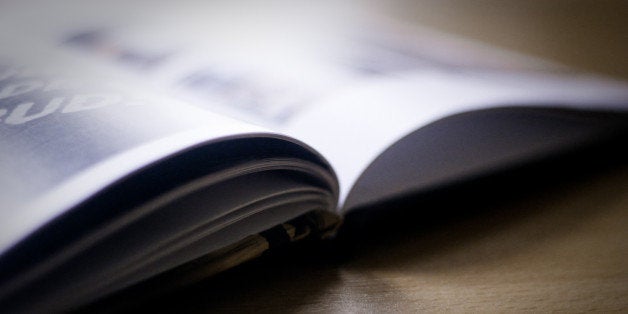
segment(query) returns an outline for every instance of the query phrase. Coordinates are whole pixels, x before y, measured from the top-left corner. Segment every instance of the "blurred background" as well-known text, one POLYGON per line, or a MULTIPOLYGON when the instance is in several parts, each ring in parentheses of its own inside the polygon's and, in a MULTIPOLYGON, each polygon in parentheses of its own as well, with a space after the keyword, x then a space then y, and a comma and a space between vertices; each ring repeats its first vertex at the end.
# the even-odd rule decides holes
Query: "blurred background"
POLYGON ((447 0, 400 0, 390 5, 391 12, 401 18, 448 32, 528 54, 538 56, 587 71, 596 72, 628 79, 628 1, 619 0, 447 0))

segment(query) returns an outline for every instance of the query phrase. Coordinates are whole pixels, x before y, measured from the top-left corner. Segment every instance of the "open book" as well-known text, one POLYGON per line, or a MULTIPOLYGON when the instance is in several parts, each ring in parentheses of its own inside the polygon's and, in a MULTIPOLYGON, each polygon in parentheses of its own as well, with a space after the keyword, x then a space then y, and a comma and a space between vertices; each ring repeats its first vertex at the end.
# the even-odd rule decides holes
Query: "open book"
POLYGON ((0 306, 14 310, 68 310, 157 276, 167 275, 185 282, 227 269, 283 244, 309 237, 332 237, 348 212, 554 156, 624 133, 627 127, 628 89, 626 84, 597 77, 579 75, 552 64, 438 34, 386 17, 377 10, 341 5, 273 2, 269 5, 222 3, 108 3, 14 1, 0 5, 0 166, 0 306))

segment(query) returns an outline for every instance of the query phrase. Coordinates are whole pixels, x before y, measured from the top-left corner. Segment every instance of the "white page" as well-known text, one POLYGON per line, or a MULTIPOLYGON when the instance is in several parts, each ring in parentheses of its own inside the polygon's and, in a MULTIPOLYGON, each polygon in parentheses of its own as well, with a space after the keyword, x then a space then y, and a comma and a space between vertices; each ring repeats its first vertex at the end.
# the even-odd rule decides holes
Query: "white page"
POLYGON ((358 0, 345 3, 296 1, 273 1, 269 2, 243 1, 113 2, 71 1, 66 0, 57 2, 21 1, 4 5, 3 12, 11 12, 2 19, 7 28, 24 25, 16 35, 22 40, 36 41, 68 54, 135 77, 156 94, 173 96, 201 108, 283 132, 291 120, 328 99, 355 87, 396 74, 431 69, 454 69, 460 67, 527 69, 538 67, 543 63, 520 57, 516 58, 499 51, 492 51, 458 40, 451 40, 425 30, 405 28, 379 15, 378 8, 358 0))
POLYGON ((601 82, 597 79, 575 79, 570 82, 533 75, 526 78, 522 73, 540 69, 561 70, 558 66, 534 59, 477 45, 390 20, 378 12, 379 7, 370 7, 359 1, 340 4, 325 2, 272 1, 264 4, 253 1, 184 1, 173 3, 134 2, 90 3, 83 1, 68 1, 63 3, 47 4, 51 8, 28 9, 29 14, 40 17, 41 25, 32 25, 30 30, 49 44, 67 53, 125 73, 138 79, 157 94, 166 94, 209 111, 247 121, 305 141, 328 158, 338 174, 341 185, 341 202, 359 175, 373 159, 392 143, 417 128, 450 114, 493 106, 526 103, 537 105, 557 103, 588 106, 591 100, 605 100, 617 104, 624 100, 625 86, 601 82))
MULTIPOLYGON (((55 49, 28 37, 21 41, 11 38, 15 34, 5 26, 0 33, 0 42, 6 43, 0 53, 0 121, 2 152, 0 156, 0 219, 3 223, 0 233, 0 254, 38 227, 62 214, 68 209, 132 172, 176 152, 204 142, 231 137, 243 137, 255 134, 273 134, 266 129, 188 105, 176 99, 162 96, 146 90, 143 84, 114 69, 105 68, 55 49)), ((5 16, 0 13, 0 21, 6 22, 5 16)))
POLYGON ((589 77, 553 77, 544 75, 514 76, 500 74, 462 73, 451 73, 427 71, 371 82, 352 89, 315 107, 291 122, 288 133, 308 143, 327 157, 336 170, 341 185, 341 204, 360 175, 373 160, 392 144, 406 135, 434 121, 457 113, 500 106, 516 105, 608 110, 628 110, 628 85, 589 77))

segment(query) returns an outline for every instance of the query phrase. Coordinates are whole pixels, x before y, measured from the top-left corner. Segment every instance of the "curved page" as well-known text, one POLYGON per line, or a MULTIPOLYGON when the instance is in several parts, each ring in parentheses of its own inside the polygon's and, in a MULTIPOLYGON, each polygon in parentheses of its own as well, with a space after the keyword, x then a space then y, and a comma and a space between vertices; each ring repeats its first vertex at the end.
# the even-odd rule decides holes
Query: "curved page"
MULTIPOLYGON (((525 108, 558 108, 576 110, 628 112, 628 87, 625 83, 603 80, 598 78, 549 75, 535 75, 464 72, 449 73, 445 72, 425 71, 374 82, 348 90, 342 95, 329 99, 296 118, 289 127, 291 134, 313 146, 330 160, 338 175, 341 187, 341 204, 362 173, 374 160, 394 143, 411 133, 429 124, 449 116, 484 109, 515 106, 525 108)), ((434 134, 430 140, 445 143, 464 135, 453 131, 434 134)), ((544 129, 546 135, 552 134, 551 124, 540 129, 534 129, 534 125, 520 130, 534 135, 544 129)), ((513 140, 510 144, 513 148, 526 146, 530 142, 513 140)), ((493 138, 499 142, 500 134, 494 133, 493 138)), ((500 124, 500 120, 480 122, 500 124)), ((386 173, 378 173, 371 176, 386 176, 386 173)), ((456 147, 449 147, 452 153, 456 152, 456 147)), ((486 157, 485 162, 490 163, 491 159, 486 157)), ((415 159, 414 163, 420 163, 421 159, 415 159)), ((395 182, 401 186, 405 182, 395 182)), ((454 168, 444 170, 452 172, 454 168)), ((576 132, 574 136, 581 136, 576 132)), ((391 189, 398 189, 393 185, 391 189)))
MULTIPOLYGON (((134 220, 125 221, 123 217, 140 215, 136 207, 161 195, 171 195, 160 207, 186 195, 166 193, 217 171, 232 168, 230 176, 244 175, 246 171, 236 168, 248 163, 251 170, 262 171, 270 167, 277 171, 297 172, 304 184, 319 186, 320 190, 314 201, 315 206, 295 206, 290 209, 282 201, 259 210, 271 210, 266 219, 253 220, 248 228, 240 228, 230 236, 223 235, 221 240, 211 239, 203 252, 223 246, 312 210, 332 210, 336 205, 337 185, 331 170, 322 157, 305 146, 287 137, 271 133, 262 128, 199 109, 146 90, 141 84, 114 71, 110 71, 31 42, 21 46, 17 43, 4 51, 0 58, 0 144, 3 152, 0 156, 0 217, 2 224, 0 231, 0 297, 6 300, 63 265, 119 229, 109 227, 113 220, 124 225, 134 220), (275 207, 284 208, 281 214, 272 212, 275 207)), ((188 261, 202 252, 197 250, 194 254, 183 255, 168 264, 146 268, 144 276, 134 276, 101 290, 91 292, 91 298, 103 291, 111 291, 163 271, 168 267, 188 261)), ((241 190, 232 188, 234 194, 242 193, 242 201, 252 197, 244 184, 241 190)), ((241 220, 242 216, 238 219, 224 221, 216 228, 222 230, 241 220)), ((212 211, 197 204, 196 209, 210 216, 212 211)), ((171 237, 177 235, 165 230, 162 236, 171 237)), ((175 223, 173 227, 189 227, 193 225, 175 223)), ((153 241, 146 239, 141 247, 149 248, 145 244, 153 241)), ((194 244, 175 241, 176 245, 194 244)), ((207 223, 215 221, 207 215, 207 223)), ((226 180, 218 174, 216 180, 226 180)))
MULTIPOLYGON (((5 307, 23 310, 32 309, 67 310, 151 277, 239 241, 310 211, 334 209, 336 196, 328 186, 333 177, 324 178, 319 175, 325 172, 320 166, 296 159, 260 158, 259 161, 247 162, 210 173, 161 193, 154 198, 143 201, 140 206, 127 210, 97 224, 82 236, 26 268, 22 265, 15 266, 5 256, 3 272, 13 267, 0 286, 0 303, 5 307)), ((112 211, 119 209, 87 204, 61 222, 61 229, 72 228, 72 222, 84 215, 97 214, 100 209, 112 211)), ((138 177, 157 171, 161 177, 168 176, 168 169, 163 165, 154 167, 138 177)), ((57 233, 50 225, 46 231, 48 237, 57 233)), ((98 196, 92 203, 102 203, 104 196, 98 196)), ((112 197, 124 198, 124 194, 113 192, 112 197)), ((12 251, 8 258, 19 258, 19 254, 12 251)), ((137 181, 138 175, 126 181, 137 181)), ((33 243, 40 247, 44 241, 33 243)))
POLYGON ((108 2, 72 1, 38 4, 23 0, 6 6, 5 12, 14 12, 4 19, 8 26, 24 25, 23 32, 61 53, 107 69, 119 71, 140 80, 151 89, 185 101, 199 108, 256 124, 299 139, 313 146, 329 159, 339 175, 342 203, 357 179, 372 161, 391 145, 411 132, 447 116, 480 109, 508 106, 556 107, 594 110, 623 109, 628 91, 625 85, 593 77, 578 78, 561 66, 470 42, 406 24, 387 15, 386 4, 357 1, 339 3, 296 1, 274 1, 268 4, 249 1, 108 2))

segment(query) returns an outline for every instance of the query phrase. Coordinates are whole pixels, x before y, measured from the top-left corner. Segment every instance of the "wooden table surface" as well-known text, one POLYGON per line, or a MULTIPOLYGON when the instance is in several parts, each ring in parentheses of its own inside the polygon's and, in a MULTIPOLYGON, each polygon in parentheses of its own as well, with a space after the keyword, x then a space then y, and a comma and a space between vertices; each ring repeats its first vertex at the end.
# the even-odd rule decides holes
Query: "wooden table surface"
MULTIPOLYGON (((581 161, 555 173, 552 165, 533 171, 531 175, 519 173, 487 184, 410 202, 399 208, 379 208, 392 213, 378 221, 351 228, 339 239, 321 244, 302 245, 255 261, 188 288, 154 299, 132 304, 132 308, 200 312, 398 312, 427 311, 431 312, 592 311, 628 311, 628 161, 619 160, 602 167, 589 167, 591 163, 606 163, 605 152, 601 159, 581 161)), ((524 28, 519 41, 506 34, 483 33, 486 39, 516 48, 527 43, 528 51, 583 68, 628 77, 626 56, 628 40, 616 43, 628 34, 627 24, 611 14, 607 25, 600 25, 604 12, 612 11, 619 1, 603 1, 592 11, 594 24, 579 42, 572 34, 562 39, 562 52, 547 45, 556 29, 534 36, 534 28, 524 28), (587 56, 569 51, 575 47, 583 47, 592 40, 587 56), (610 63, 625 60, 615 67, 610 63)), ((429 15, 417 10, 414 14, 443 29, 471 33, 489 29, 486 23, 522 22, 512 7, 501 9, 509 18, 488 10, 484 19, 476 9, 459 24, 429 19, 429 15), (463 23, 476 23, 477 27, 469 30, 463 23)), ((546 1, 532 1, 526 9, 536 18, 546 18, 546 25, 580 25, 572 16, 586 22, 586 1, 571 1, 578 13, 554 21, 550 13, 528 7, 532 2, 542 9, 546 1)), ((460 15, 459 1, 421 1, 442 14, 451 17, 460 15)), ((482 9, 496 1, 480 1, 482 9)), ((501 29, 516 33, 512 26, 501 29)), ((525 1, 505 1, 511 4, 525 1)), ((626 12, 624 5, 619 12, 626 12)))

